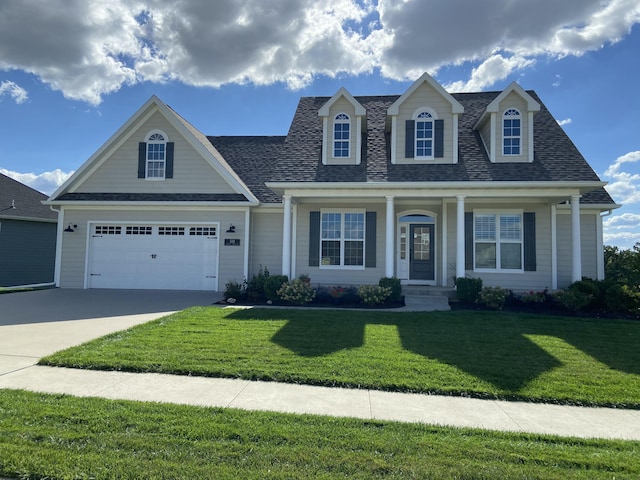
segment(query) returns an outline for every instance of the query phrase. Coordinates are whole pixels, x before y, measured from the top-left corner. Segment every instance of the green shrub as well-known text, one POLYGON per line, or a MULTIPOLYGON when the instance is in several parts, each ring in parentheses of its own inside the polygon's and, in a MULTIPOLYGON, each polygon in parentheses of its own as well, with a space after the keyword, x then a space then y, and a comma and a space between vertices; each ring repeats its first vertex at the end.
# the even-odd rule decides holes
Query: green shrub
POLYGON ((288 277, 285 275, 271 275, 264 280, 263 287, 264 295, 266 299, 272 301, 276 301, 280 298, 277 292, 282 286, 284 284, 288 282, 288 277))
POLYGON ((251 278, 247 284, 246 290, 247 294, 247 298, 251 301, 257 302, 266 300, 264 292, 264 286, 267 279, 269 278, 270 274, 266 266, 264 268, 260 266, 259 272, 251 278))
POLYGON ((381 305, 385 303, 389 298, 392 292, 390 287, 382 287, 378 285, 364 285, 358 288, 358 294, 361 300, 365 305, 372 306, 381 305))
POLYGON ((241 300, 245 299, 246 295, 246 281, 240 282, 234 281, 230 281, 225 284, 225 290, 223 296, 225 300, 232 298, 236 300, 241 300))
POLYGON ((491 309, 500 310, 503 308, 507 298, 509 295, 509 291, 503 288, 499 287, 483 287, 480 292, 479 297, 479 303, 491 309))
POLYGON ((606 287, 607 289, 608 285, 605 281, 599 281, 584 277, 582 280, 571 283, 567 289, 574 292, 588 296, 590 298, 589 303, 581 308, 588 309, 597 309, 604 308, 606 287))
POLYGON ((402 301, 402 288, 401 283, 399 279, 395 277, 382 277, 379 281, 379 286, 382 287, 390 288, 391 292, 388 300, 389 302, 396 303, 402 301))
POLYGON ((640 305, 640 293, 634 291, 626 285, 613 284, 606 290, 605 297, 605 307, 608 311, 624 313, 631 313, 635 314, 639 313, 640 305))
POLYGON ((477 303, 482 289, 482 279, 478 278, 469 278, 461 277, 456 279, 455 286, 456 284, 457 298, 460 302, 477 303))
POLYGON ((552 294, 553 299, 566 309, 573 312, 576 312, 589 306, 592 301, 592 295, 581 291, 578 289, 571 289, 567 289, 558 291, 552 294))
POLYGON ((290 282, 285 283, 278 289, 277 294, 282 300, 298 305, 303 305, 312 301, 315 296, 315 291, 307 282, 300 279, 295 279, 290 282))

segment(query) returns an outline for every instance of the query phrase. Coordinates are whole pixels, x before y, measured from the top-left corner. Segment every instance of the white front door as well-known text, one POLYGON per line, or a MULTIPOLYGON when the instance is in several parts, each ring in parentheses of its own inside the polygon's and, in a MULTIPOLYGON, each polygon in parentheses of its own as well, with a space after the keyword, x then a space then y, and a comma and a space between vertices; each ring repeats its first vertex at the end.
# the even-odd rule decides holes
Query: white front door
POLYGON ((93 224, 91 230, 89 255, 88 288, 152 289, 193 290, 217 290, 218 237, 217 233, 218 225, 156 225, 134 224, 93 224))

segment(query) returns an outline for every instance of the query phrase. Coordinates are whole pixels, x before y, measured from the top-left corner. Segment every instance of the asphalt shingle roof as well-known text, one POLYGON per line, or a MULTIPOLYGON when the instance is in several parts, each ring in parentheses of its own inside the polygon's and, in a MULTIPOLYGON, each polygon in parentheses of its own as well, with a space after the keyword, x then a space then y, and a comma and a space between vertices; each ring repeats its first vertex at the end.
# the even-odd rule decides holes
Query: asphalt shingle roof
MULTIPOLYGON (((466 109, 459 119, 459 162, 455 164, 390 164, 390 134, 386 132, 387 110, 400 96, 360 96, 354 98, 366 108, 366 132, 363 138, 363 158, 360 165, 347 166, 323 165, 321 159, 322 137, 322 122, 318 115, 318 109, 331 97, 307 97, 301 98, 283 148, 281 157, 271 177, 271 181, 286 182, 417 182, 469 182, 490 181, 494 182, 569 181, 600 181, 598 177, 557 122, 533 91, 527 92, 541 104, 541 110, 534 117, 534 147, 535 155, 533 163, 491 163, 478 133, 473 127, 484 112, 488 104, 502 92, 461 93, 452 95, 466 109)), ((583 203, 615 203, 603 188, 584 197, 583 203)))
POLYGON ((0 174, 0 217, 5 218, 28 218, 50 220, 56 220, 58 215, 47 206, 41 204, 42 200, 47 200, 47 196, 7 176, 0 174), (13 202, 16 208, 10 208, 13 202))

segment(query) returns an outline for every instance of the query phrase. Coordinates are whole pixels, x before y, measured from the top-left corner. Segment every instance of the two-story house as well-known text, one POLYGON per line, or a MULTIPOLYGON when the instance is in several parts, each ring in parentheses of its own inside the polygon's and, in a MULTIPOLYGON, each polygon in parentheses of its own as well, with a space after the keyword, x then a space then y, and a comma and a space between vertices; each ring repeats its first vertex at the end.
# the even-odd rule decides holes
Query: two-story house
POLYGON ((536 95, 513 83, 501 92, 451 94, 426 73, 399 96, 353 96, 343 88, 331 97, 302 97, 286 137, 206 137, 156 97, 152 97, 46 202, 59 211, 56 281, 60 287, 222 290, 227 282, 251 277, 262 266, 291 277, 307 273, 315 284, 376 284, 381 276, 395 276, 407 284, 452 286, 455 277, 481 277, 485 284, 520 290, 561 288, 583 277, 604 278, 602 214, 618 207, 604 189, 604 185, 536 95))

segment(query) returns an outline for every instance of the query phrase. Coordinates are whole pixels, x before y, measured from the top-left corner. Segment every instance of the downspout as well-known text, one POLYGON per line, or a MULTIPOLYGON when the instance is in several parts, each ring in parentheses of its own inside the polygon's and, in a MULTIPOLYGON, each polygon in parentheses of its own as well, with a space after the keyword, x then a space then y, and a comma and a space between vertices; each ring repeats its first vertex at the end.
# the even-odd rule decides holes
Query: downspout
POLYGON ((58 217, 57 227, 56 244, 56 248, 54 268, 54 282, 56 287, 60 287, 61 264, 62 248, 63 229, 64 223, 64 214, 62 206, 58 211, 53 205, 49 205, 51 210, 57 213, 58 217))
POLYGON ((598 235, 597 238, 598 247, 597 266, 597 274, 598 280, 605 280, 605 265, 604 252, 603 229, 603 218, 610 216, 614 211, 610 209, 602 215, 602 212, 599 216, 599 220, 597 226, 598 235))

